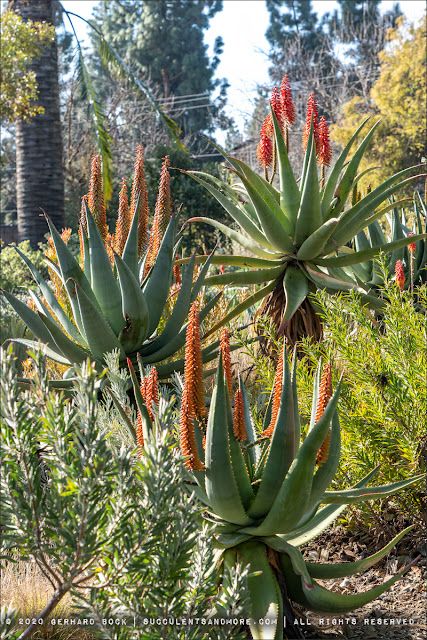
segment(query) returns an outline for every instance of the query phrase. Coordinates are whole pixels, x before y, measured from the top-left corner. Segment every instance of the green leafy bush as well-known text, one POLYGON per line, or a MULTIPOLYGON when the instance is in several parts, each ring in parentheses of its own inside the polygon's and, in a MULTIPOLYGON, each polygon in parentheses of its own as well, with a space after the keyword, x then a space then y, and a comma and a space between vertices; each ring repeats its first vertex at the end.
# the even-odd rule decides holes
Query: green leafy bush
MULTIPOLYGON (((0 253, 0 287, 10 291, 15 291, 20 288, 31 289, 36 289, 37 286, 30 272, 19 256, 15 249, 15 245, 11 244, 3 248, 0 253)), ((25 240, 17 245, 21 252, 29 258, 37 268, 46 278, 47 270, 44 261, 43 245, 39 245, 40 249, 36 250, 31 248, 29 240, 25 240)))
MULTIPOLYGON (((245 572, 229 572, 227 587, 218 595, 214 578, 209 571, 214 562, 209 529, 200 532, 199 508, 184 487, 185 470, 166 430, 160 428, 157 440, 147 446, 144 458, 137 461, 132 448, 112 446, 102 422, 98 420, 97 379, 91 366, 84 364, 79 372, 74 396, 70 399, 49 390, 43 361, 38 357, 34 384, 25 392, 18 387, 14 360, 10 353, 2 357, 2 499, 2 555, 6 562, 27 561, 35 563, 52 587, 47 594, 43 618, 48 619, 65 597, 72 597, 72 614, 84 613, 95 620, 93 629, 96 636, 107 637, 101 619, 106 617, 137 616, 141 621, 137 637, 149 639, 182 637, 180 628, 143 625, 143 618, 192 616, 203 617, 223 612, 240 612, 240 602, 245 593, 245 572)), ((239 638, 238 630, 230 625, 223 631, 196 627, 188 628, 187 639, 239 638)), ((9 610, 8 615, 13 622, 7 629, 7 637, 16 639, 23 630, 14 625, 21 612, 9 610)), ((131 629, 111 629, 108 637, 127 638, 136 637, 133 625, 131 629)), ((28 636, 40 628, 36 625, 26 630, 28 636)), ((30 615, 39 617, 41 611, 32 611, 30 615)))
MULTIPOLYGON (((309 392, 314 364, 320 356, 334 361, 336 371, 343 374, 341 401, 341 421, 343 433, 343 455, 339 477, 353 482, 374 466, 380 465, 378 478, 383 482, 407 477, 424 470, 427 456, 427 422, 426 418, 427 394, 427 365, 425 357, 426 331, 427 287, 417 288, 417 305, 413 304, 410 292, 401 292, 394 282, 389 281, 381 291, 386 299, 382 317, 378 320, 362 305, 359 296, 353 293, 345 294, 332 299, 322 292, 314 297, 325 324, 327 341, 317 345, 308 341, 304 345, 305 356, 301 374, 301 383, 305 389, 305 414, 309 415, 309 392)), ((377 514, 381 512, 390 520, 386 513, 397 511, 401 519, 408 516, 419 521, 422 517, 424 500, 418 487, 393 498, 380 512, 380 506, 372 505, 377 514)))

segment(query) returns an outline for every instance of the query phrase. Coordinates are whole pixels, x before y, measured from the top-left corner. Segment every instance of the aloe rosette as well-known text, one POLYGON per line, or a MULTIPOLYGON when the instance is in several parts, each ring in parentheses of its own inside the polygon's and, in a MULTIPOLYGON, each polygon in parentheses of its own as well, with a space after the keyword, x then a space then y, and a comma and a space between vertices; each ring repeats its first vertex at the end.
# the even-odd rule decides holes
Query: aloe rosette
POLYGON ((215 540, 223 565, 238 563, 250 566, 248 582, 251 607, 246 613, 251 619, 251 631, 254 639, 279 639, 283 637, 283 594, 279 584, 284 581, 289 598, 312 611, 339 613, 361 607, 387 590, 405 571, 400 572, 382 584, 362 593, 350 595, 333 592, 318 583, 318 579, 325 580, 352 575, 373 566, 391 550, 412 527, 403 530, 381 550, 366 558, 353 562, 330 564, 306 562, 299 548, 326 530, 348 505, 391 495, 421 480, 420 476, 387 485, 372 487, 367 485, 376 473, 376 468, 352 488, 340 490, 327 490, 338 469, 340 454, 340 426, 337 408, 341 385, 332 393, 330 368, 325 367, 322 376, 319 364, 314 386, 312 415, 307 433, 302 438, 296 381, 296 356, 290 367, 285 351, 279 365, 261 436, 257 435, 243 382, 239 380, 234 402, 234 415, 221 359, 218 369, 205 432, 201 420, 193 421, 192 434, 188 434, 188 420, 184 426, 187 431, 180 444, 190 473, 189 485, 205 507, 205 517, 215 524, 215 540), (271 624, 260 624, 259 620, 267 618, 271 624))
MULTIPOLYGON (((248 298, 247 306, 269 295, 262 311, 274 320, 277 328, 292 344, 304 335, 321 338, 321 325, 308 298, 309 293, 320 288, 332 293, 345 290, 356 290, 374 309, 380 304, 368 278, 364 278, 364 269, 359 267, 382 252, 389 253, 399 251, 411 242, 408 237, 397 237, 389 242, 384 238, 370 246, 355 245, 355 238, 401 202, 391 204, 387 199, 414 179, 414 167, 401 170, 353 204, 351 197, 359 180, 366 172, 359 172, 359 166, 379 123, 375 123, 366 134, 350 158, 350 152, 358 137, 368 124, 369 117, 358 127, 326 176, 326 168, 330 161, 327 124, 324 118, 318 123, 315 99, 310 97, 305 134, 306 148, 301 178, 297 180, 288 157, 288 125, 276 90, 273 94, 271 113, 263 126, 259 151, 265 164, 277 163, 279 178, 278 188, 273 184, 274 170, 270 179, 260 176, 245 163, 221 150, 237 180, 232 185, 204 172, 190 171, 185 172, 203 186, 226 210, 238 227, 232 228, 208 217, 194 217, 188 222, 204 222, 218 229, 244 250, 246 255, 217 255, 215 264, 242 267, 236 270, 208 277, 206 283, 210 285, 233 285, 237 286, 264 285, 261 289, 248 298), (317 166, 319 161, 321 168, 320 181, 317 166), (265 146, 271 138, 271 147, 265 146)), ((426 238, 425 230, 412 239, 416 243, 426 238)))
MULTIPOLYGON (((164 217, 166 193, 164 189, 160 193, 151 236, 147 246, 141 251, 141 219, 144 213, 139 205, 141 197, 135 198, 132 216, 128 215, 129 223, 127 233, 123 236, 124 220, 121 220, 115 238, 108 234, 104 210, 104 221, 91 213, 85 199, 79 233, 81 242, 82 256, 81 264, 74 256, 51 221, 47 219, 57 262, 47 262, 70 305, 61 304, 53 288, 42 276, 34 264, 17 248, 19 254, 28 267, 39 287, 40 294, 31 293, 34 310, 9 292, 3 292, 6 298, 34 335, 35 340, 16 339, 27 347, 42 350, 47 356, 64 365, 72 366, 89 358, 103 368, 105 354, 115 350, 119 351, 121 364, 128 357, 136 362, 137 354, 145 365, 156 365, 159 376, 164 377, 183 367, 183 360, 172 360, 173 356, 183 347, 185 341, 186 321, 190 306, 199 295, 210 263, 209 258, 196 276, 194 257, 183 270, 179 290, 175 291, 173 308, 165 315, 165 310, 171 306, 171 286, 177 243, 176 217, 169 211, 163 236, 159 227, 160 214, 164 217)), ((212 343, 203 352, 205 362, 217 356, 217 343, 212 343)), ((208 301, 200 311, 203 319, 219 300, 217 296, 208 301)), ((102 206, 94 207, 94 214, 103 210, 102 206)))

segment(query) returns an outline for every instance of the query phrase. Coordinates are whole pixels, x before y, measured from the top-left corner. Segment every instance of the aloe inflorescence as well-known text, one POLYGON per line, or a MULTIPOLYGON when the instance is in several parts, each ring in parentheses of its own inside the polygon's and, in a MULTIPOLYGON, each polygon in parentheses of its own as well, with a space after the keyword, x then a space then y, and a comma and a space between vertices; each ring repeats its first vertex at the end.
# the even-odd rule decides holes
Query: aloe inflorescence
MULTIPOLYGON (((176 218, 172 210, 168 156, 163 161, 159 189, 151 229, 147 227, 149 214, 142 147, 137 147, 134 176, 129 202, 126 180, 122 180, 117 221, 113 234, 108 230, 103 192, 101 159, 97 156, 92 159, 89 194, 82 199, 82 211, 79 224, 80 262, 67 247, 67 238, 60 234, 51 221, 47 219, 50 231, 48 264, 53 286, 45 281, 33 263, 17 248, 19 254, 30 270, 40 289, 39 295, 32 294, 35 310, 31 309, 12 294, 5 292, 6 298, 31 331, 36 340, 19 340, 27 346, 41 350, 53 360, 69 366, 83 362, 89 357, 103 368, 105 354, 117 349, 122 364, 128 356, 135 362, 138 354, 144 366, 157 365, 158 375, 164 377, 183 367, 183 361, 170 360, 184 346, 188 311, 203 287, 210 260, 209 258, 196 277, 194 258, 184 267, 179 288, 171 306, 169 301, 177 242, 176 218)), ((202 320, 218 301, 217 295, 199 310, 202 320)), ((214 343, 204 351, 203 358, 208 360, 216 356, 214 343)))
MULTIPOLYGON (((390 196, 419 176, 414 176, 416 167, 410 167, 397 173, 356 201, 351 198, 364 172, 359 171, 360 164, 379 124, 374 122, 351 156, 350 151, 369 122, 369 117, 359 126, 333 165, 327 120, 321 116, 315 95, 311 94, 308 100, 306 124, 303 133, 304 158, 301 177, 297 178, 289 160, 288 150, 294 113, 289 81, 285 77, 282 91, 275 87, 271 99, 271 111, 262 124, 257 154, 265 173, 264 178, 242 161, 223 152, 231 168, 231 183, 199 171, 185 172, 206 189, 226 210, 237 225, 238 230, 206 217, 192 217, 189 222, 203 222, 215 227, 244 249, 244 255, 216 255, 214 263, 242 268, 208 277, 206 283, 210 285, 264 286, 247 299, 247 307, 264 298, 261 314, 272 320, 279 336, 285 336, 292 345, 305 336, 321 339, 322 326, 308 295, 322 288, 331 293, 348 290, 358 291, 364 302, 375 308, 382 306, 370 277, 362 267, 382 252, 389 254, 402 250, 412 241, 404 234, 394 235, 390 242, 383 236, 380 241, 364 246, 362 234, 364 229, 376 227, 385 214, 406 201, 390 202, 390 196), (278 172, 278 188, 273 182, 278 172)), ((417 229, 412 242, 419 243, 427 237, 425 228, 417 229)))
MULTIPOLYGON (((340 456, 340 427, 337 407, 340 393, 340 383, 333 391, 331 366, 319 364, 314 383, 311 420, 304 435, 298 408, 296 377, 297 360, 295 354, 291 366, 285 347, 278 361, 276 375, 268 408, 264 420, 264 429, 260 434, 256 429, 244 384, 240 378, 232 407, 227 379, 221 356, 211 401, 203 443, 196 423, 187 412, 188 402, 187 394, 194 383, 191 375, 185 382, 181 415, 181 449, 190 473, 189 485, 204 506, 206 519, 215 523, 215 540, 226 567, 237 563, 249 565, 250 610, 246 611, 254 639, 283 638, 283 593, 280 585, 285 584, 288 597, 312 611, 339 613, 360 607, 376 598, 387 589, 403 574, 403 570, 382 584, 366 592, 350 595, 331 592, 316 581, 347 576, 372 567, 391 550, 412 527, 405 529, 377 553, 356 562, 329 564, 306 562, 299 548, 320 534, 343 512, 347 505, 388 496, 421 480, 421 476, 383 486, 369 487, 369 482, 376 473, 376 468, 351 489, 329 490, 338 468, 340 456), (259 622, 268 618, 270 624, 259 622)), ((190 349, 187 356, 193 361, 194 355, 190 349)))

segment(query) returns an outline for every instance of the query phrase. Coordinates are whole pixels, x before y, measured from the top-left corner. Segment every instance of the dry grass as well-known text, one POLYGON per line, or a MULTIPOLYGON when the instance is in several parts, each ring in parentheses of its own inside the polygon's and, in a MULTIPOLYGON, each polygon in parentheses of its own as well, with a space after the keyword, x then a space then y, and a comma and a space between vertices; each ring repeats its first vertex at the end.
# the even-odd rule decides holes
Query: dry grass
MULTIPOLYGON (((1 573, 0 585, 2 605, 6 606, 11 605, 18 613, 19 618, 28 618, 37 617, 39 613, 47 603, 53 591, 52 587, 42 574, 35 563, 30 561, 18 561, 14 563, 7 563, 1 573)), ((51 619, 56 619, 72 618, 76 617, 73 611, 71 598, 67 595, 57 606, 54 611, 37 631, 33 637, 40 640, 93 640, 93 635, 80 627, 69 627, 57 626, 50 623, 51 619)))

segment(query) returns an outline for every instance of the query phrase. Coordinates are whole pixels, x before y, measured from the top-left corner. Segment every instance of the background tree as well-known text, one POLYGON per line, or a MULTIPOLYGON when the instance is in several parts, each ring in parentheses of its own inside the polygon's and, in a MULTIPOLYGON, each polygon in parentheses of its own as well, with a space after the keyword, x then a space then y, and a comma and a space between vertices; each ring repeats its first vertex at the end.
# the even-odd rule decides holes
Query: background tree
MULTIPOLYGON (((341 117, 332 128, 332 138, 342 146, 356 124, 363 117, 370 114, 381 118, 381 130, 372 143, 366 155, 362 169, 371 166, 377 166, 374 176, 376 181, 399 170, 420 162, 423 154, 426 129, 426 115, 425 111, 426 97, 425 77, 426 69, 424 24, 417 27, 407 27, 399 20, 398 27, 389 33, 389 42, 385 50, 379 53, 380 66, 379 77, 372 87, 368 100, 357 96, 343 105, 341 117)), ((365 184, 374 178, 371 173, 365 180, 365 184)))
MULTIPOLYGON (((39 90, 38 103, 42 110, 34 119, 28 122, 20 119, 16 123, 17 207, 18 232, 21 239, 29 239, 33 246, 43 239, 46 228, 40 218, 41 211, 45 210, 51 217, 57 227, 61 228, 64 224, 64 187, 62 157, 62 139, 59 97, 58 70, 58 50, 55 36, 43 49, 40 55, 33 59, 29 69, 34 75, 39 90)), ((53 0, 34 0, 30 2, 23 0, 10 0, 8 7, 17 13, 24 21, 43 22, 49 25, 54 25, 54 12, 55 6, 53 0)))

